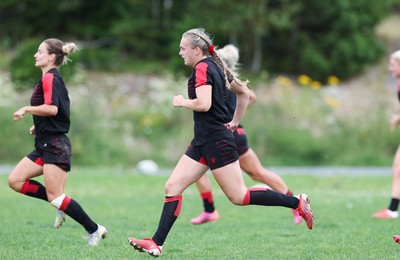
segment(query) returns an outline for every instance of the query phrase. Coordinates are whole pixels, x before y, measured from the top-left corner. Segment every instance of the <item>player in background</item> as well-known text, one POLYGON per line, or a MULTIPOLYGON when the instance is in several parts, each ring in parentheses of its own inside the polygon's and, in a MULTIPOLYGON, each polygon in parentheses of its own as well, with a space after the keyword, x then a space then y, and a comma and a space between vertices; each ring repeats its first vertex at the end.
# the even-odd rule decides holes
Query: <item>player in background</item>
MULTIPOLYGON (((391 200, 388 208, 382 210, 377 213, 371 215, 376 218, 398 218, 398 209, 400 197, 400 145, 395 154, 392 167, 392 181, 391 200)), ((388 69, 394 78, 399 79, 400 77, 400 50, 397 50, 390 55, 389 65, 388 69)), ((398 115, 393 115, 390 121, 390 127, 393 132, 400 123, 400 115, 396 114, 398 115)), ((393 238, 396 243, 400 243, 400 235, 394 235, 393 238)), ((400 102, 400 81, 398 84, 398 97, 400 102)))
MULTIPOLYGON (((392 181, 391 198, 390 203, 387 209, 383 209, 376 213, 371 216, 374 218, 382 218, 389 219, 398 218, 399 215, 398 210, 400 198, 400 145, 395 154, 392 166, 392 181)), ((400 50, 395 52, 390 55, 389 65, 388 69, 394 78, 400 78, 400 50)), ((400 122, 400 115, 393 115, 390 121, 390 128, 393 132, 400 122)), ((399 82, 398 91, 399 102, 400 100, 400 84, 399 82)))
POLYGON ((64 43, 57 39, 51 38, 43 41, 34 56, 36 66, 42 70, 42 77, 34 88, 30 102, 30 106, 25 106, 17 110, 13 116, 14 121, 21 120, 27 113, 32 114, 34 124, 30 129, 30 133, 35 136, 35 149, 21 160, 9 175, 8 184, 15 191, 31 197, 44 200, 56 208, 56 217, 55 228, 59 227, 65 219, 65 214, 69 216, 83 226, 87 232, 88 245, 97 246, 107 233, 106 228, 94 222, 75 200, 64 194, 64 189, 70 169, 71 145, 67 134, 70 128, 70 102, 66 85, 58 70, 60 66, 68 61, 68 55, 77 49, 75 43, 64 43), (45 186, 32 179, 40 175, 44 176, 45 186))
MULTIPOLYGON (((237 129, 233 132, 239 156, 239 163, 242 170, 244 171, 254 180, 265 184, 274 190, 278 192, 292 196, 292 192, 288 188, 282 178, 273 172, 266 169, 262 166, 258 157, 254 151, 248 147, 246 132, 240 124, 237 129)), ((205 174, 195 183, 198 189, 203 202, 204 210, 198 217, 191 219, 191 223, 196 225, 199 224, 216 221, 221 217, 215 207, 212 194, 212 188, 210 180, 207 174, 205 174)), ((239 60, 239 52, 238 48, 230 44, 216 50, 218 55, 229 69, 230 69, 236 74, 239 60)), ((232 92, 229 92, 228 105, 229 115, 233 115, 236 107, 236 94, 232 92)), ((296 210, 292 209, 295 224, 301 224, 302 218, 296 210)), ((250 94, 249 105, 253 104, 256 99, 256 94, 250 90, 250 94)))
POLYGON ((179 216, 182 204, 182 195, 185 189, 199 179, 209 168, 224 193, 233 204, 243 206, 247 205, 280 206, 296 209, 306 221, 308 228, 312 229, 314 222, 313 214, 310 208, 308 196, 301 193, 298 198, 279 193, 266 188, 247 188, 244 183, 239 163, 237 151, 232 131, 236 130, 247 107, 249 99, 249 90, 244 82, 240 81, 223 63, 214 49, 213 43, 209 35, 202 29, 191 29, 182 35, 179 54, 183 59, 185 64, 194 69, 191 77, 188 82, 188 100, 181 95, 174 96, 172 101, 173 107, 183 107, 193 110, 194 128, 194 138, 185 153, 180 159, 165 185, 165 199, 158 227, 152 238, 136 239, 129 236, 128 241, 136 250, 147 253, 153 256, 159 256, 162 252, 163 245, 174 223, 179 216), (237 93, 237 105, 232 121, 228 120, 228 111, 226 101, 229 89, 237 93))

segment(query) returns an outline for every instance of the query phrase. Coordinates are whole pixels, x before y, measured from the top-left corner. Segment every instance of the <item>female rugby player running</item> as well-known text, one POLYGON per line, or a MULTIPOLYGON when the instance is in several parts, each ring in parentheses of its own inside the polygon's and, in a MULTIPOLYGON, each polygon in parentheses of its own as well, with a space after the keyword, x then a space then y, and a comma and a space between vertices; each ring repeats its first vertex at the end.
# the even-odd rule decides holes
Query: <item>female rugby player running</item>
POLYGON ((94 222, 75 200, 64 194, 64 189, 70 169, 71 145, 67 134, 70 128, 70 102, 66 86, 58 70, 59 66, 67 62, 69 54, 76 50, 76 45, 72 43, 63 44, 59 39, 45 39, 40 45, 34 57, 36 62, 35 66, 41 68, 42 76, 34 90, 30 101, 31 105, 22 107, 14 113, 14 121, 20 120, 28 113, 33 115, 33 125, 30 129, 30 133, 35 136, 35 149, 18 163, 9 176, 8 181, 9 186, 16 191, 28 196, 47 201, 57 209, 56 221, 54 225, 57 229, 65 220, 65 213, 83 226, 87 232, 88 245, 97 246, 107 233, 106 228, 94 222), (45 186, 32 179, 40 175, 44 176, 45 186))
POLYGON ((168 180, 165 186, 166 196, 158 228, 152 238, 139 239, 133 238, 128 238, 129 243, 137 250, 158 257, 162 252, 162 247, 170 230, 180 213, 182 202, 182 194, 185 189, 196 181, 209 169, 224 193, 233 204, 240 205, 282 206, 296 209, 306 221, 309 228, 313 227, 314 220, 307 195, 301 193, 298 198, 279 193, 265 188, 247 188, 244 183, 234 138, 232 131, 236 130, 248 104, 249 98, 249 90, 245 83, 234 77, 232 73, 223 63, 215 51, 211 38, 203 29, 193 29, 184 33, 181 39, 179 55, 183 58, 186 65, 195 68, 188 83, 188 100, 180 95, 173 97, 172 103, 174 107, 184 107, 194 111, 194 137, 188 149, 180 159, 168 180), (229 114, 227 107, 228 88, 237 93, 237 99, 236 110, 231 121, 228 120, 229 114))

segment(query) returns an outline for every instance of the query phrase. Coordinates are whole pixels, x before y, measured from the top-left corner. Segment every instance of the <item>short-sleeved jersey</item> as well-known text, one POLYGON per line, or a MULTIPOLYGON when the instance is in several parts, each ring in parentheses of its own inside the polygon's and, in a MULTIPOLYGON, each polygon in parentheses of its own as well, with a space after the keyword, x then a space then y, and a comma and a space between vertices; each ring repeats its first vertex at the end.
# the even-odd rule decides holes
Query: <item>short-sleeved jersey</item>
POLYGON ((54 68, 50 70, 40 79, 33 92, 30 100, 31 106, 39 106, 44 104, 53 105, 58 107, 58 113, 54 116, 39 116, 33 115, 33 120, 35 127, 35 133, 37 137, 56 134, 64 134, 68 133, 70 126, 70 102, 67 89, 64 82, 57 69, 54 68))
POLYGON ((233 136, 232 132, 227 128, 226 124, 229 122, 228 117, 229 112, 226 103, 228 94, 228 90, 226 87, 224 74, 211 56, 198 62, 194 68, 194 70, 188 82, 188 95, 189 99, 196 99, 196 88, 206 85, 211 85, 212 89, 212 103, 210 109, 206 112, 201 112, 193 111, 194 125, 194 136, 193 145, 201 145, 208 142, 224 138, 232 138, 233 136))

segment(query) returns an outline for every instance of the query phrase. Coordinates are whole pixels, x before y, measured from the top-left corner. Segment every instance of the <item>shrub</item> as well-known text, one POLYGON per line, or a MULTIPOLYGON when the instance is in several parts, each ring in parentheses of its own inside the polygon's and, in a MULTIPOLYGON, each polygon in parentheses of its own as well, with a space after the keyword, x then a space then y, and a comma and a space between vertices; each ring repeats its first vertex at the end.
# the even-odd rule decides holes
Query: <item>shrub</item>
POLYGON ((302 10, 296 15, 293 28, 286 30, 272 30, 265 44, 269 57, 265 62, 271 71, 282 71, 295 74, 307 74, 318 80, 323 81, 331 74, 339 76, 339 78, 346 79, 360 72, 367 66, 379 60, 384 52, 383 46, 375 34, 375 27, 387 14, 389 7, 388 1, 362 0, 355 1, 343 0, 330 0, 326 1, 314 0, 302 0, 302 10))

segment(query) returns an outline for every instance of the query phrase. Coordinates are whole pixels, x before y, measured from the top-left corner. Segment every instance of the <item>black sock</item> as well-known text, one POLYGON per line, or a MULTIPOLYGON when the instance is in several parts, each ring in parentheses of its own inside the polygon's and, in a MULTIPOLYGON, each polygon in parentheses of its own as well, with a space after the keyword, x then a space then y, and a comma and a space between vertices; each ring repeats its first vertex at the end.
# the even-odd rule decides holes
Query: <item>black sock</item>
POLYGON ((203 204, 205 212, 211 213, 215 211, 215 209, 212 196, 212 192, 205 192, 207 193, 202 193, 200 194, 202 198, 203 202, 203 204))
POLYGON ((22 190, 21 188, 21 193, 26 195, 32 197, 48 201, 48 198, 46 192, 46 188, 40 183, 34 180, 27 180, 23 185, 22 190))
POLYGON ((397 211, 398 209, 399 204, 400 200, 395 198, 392 198, 388 209, 392 211, 397 211))
MULTIPOLYGON (((286 195, 286 194, 279 193, 270 189, 260 189, 256 188, 258 189, 249 189, 248 194, 249 196, 247 205, 252 205, 275 206, 282 206, 295 209, 298 207, 299 201, 296 197, 286 195)), ((246 205, 246 203, 243 204, 246 205)))
MULTIPOLYGON (((65 213, 84 227, 89 234, 90 234, 96 231, 98 227, 98 225, 94 222, 91 219, 82 208, 76 201, 70 198, 70 202, 66 205, 65 209, 63 209, 59 208, 65 212, 65 213)), ((66 199, 69 198, 66 195, 66 199)))
POLYGON ((165 201, 163 209, 158 227, 153 237, 152 238, 154 241, 158 246, 162 246, 169 232, 180 213, 182 202, 182 197, 181 195, 179 196, 170 197, 166 196, 165 201))

